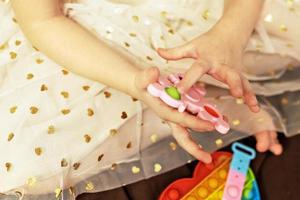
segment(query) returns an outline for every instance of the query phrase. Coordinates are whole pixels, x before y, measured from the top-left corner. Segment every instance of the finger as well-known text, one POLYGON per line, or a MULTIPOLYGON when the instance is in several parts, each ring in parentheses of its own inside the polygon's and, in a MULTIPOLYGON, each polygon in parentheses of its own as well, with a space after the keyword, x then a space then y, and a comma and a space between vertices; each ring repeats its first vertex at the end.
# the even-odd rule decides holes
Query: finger
POLYGON ((282 154, 283 149, 281 144, 280 144, 278 139, 277 137, 277 133, 273 131, 270 131, 271 142, 270 147, 271 148, 269 148, 272 153, 274 153, 274 155, 278 155, 282 154))
POLYGON ((213 124, 211 122, 203 120, 198 117, 185 112, 183 113, 179 113, 176 111, 178 115, 178 119, 179 123, 177 124, 180 124, 185 127, 187 127, 193 130, 203 132, 207 131, 211 131, 215 130, 215 128, 213 124))
POLYGON ((269 150, 271 139, 270 135, 268 131, 262 131, 255 134, 256 141, 257 139, 256 149, 260 152, 267 152, 265 151, 269 150))
POLYGON ((158 98, 151 96, 147 91, 143 91, 143 95, 145 95, 147 100, 147 104, 154 108, 158 108, 159 109, 154 111, 163 119, 167 121, 170 121, 178 124, 182 124, 185 127, 187 127, 201 132, 206 131, 210 131, 214 130, 214 128, 213 124, 208 121, 203 120, 194 115, 191 114, 187 112, 179 112, 178 110, 171 107, 167 105, 162 101, 158 98))
POLYGON ((228 85, 231 93, 234 97, 241 98, 243 95, 243 90, 241 78, 239 73, 226 66, 220 66, 219 68, 218 66, 218 71, 214 72, 212 72, 212 75, 228 85))
POLYGON ((244 92, 244 99, 246 104, 247 104, 251 111, 255 112, 259 112, 260 108, 258 104, 258 102, 254 92, 253 91, 249 82, 246 78, 242 77, 242 81, 244 92))
POLYGON ((145 69, 138 73, 141 73, 136 76, 136 81, 135 81, 137 89, 143 89, 147 88, 148 85, 157 81, 159 77, 160 73, 158 68, 156 67, 150 67, 145 69))
POLYGON ((238 97, 236 98, 242 97, 243 93, 242 84, 239 74, 230 68, 226 66, 221 66, 217 67, 213 70, 212 70, 208 73, 213 76, 216 79, 228 85, 231 93, 234 97, 238 97))
POLYGON ((209 68, 204 63, 194 62, 192 66, 190 68, 185 74, 183 78, 177 86, 177 87, 181 94, 182 93, 187 92, 199 79, 201 77, 208 72, 209 68))
POLYGON ((212 123, 209 122, 201 119, 196 116, 190 114, 186 112, 180 113, 182 112, 178 112, 178 110, 171 108, 168 106, 166 106, 163 102, 159 102, 161 103, 159 107, 160 107, 160 111, 165 114, 164 115, 163 118, 168 121, 175 122, 173 123, 179 124, 185 127, 187 127, 194 130, 202 132, 208 131, 212 131, 215 129, 212 123))
POLYGON ((163 58, 167 60, 178 60, 184 58, 194 58, 196 59, 198 57, 195 49, 192 44, 188 44, 177 47, 168 49, 158 48, 157 51, 159 55, 163 58))
POLYGON ((173 135, 176 140, 180 146, 197 159, 207 164, 210 163, 211 163, 212 159, 210 154, 206 152, 198 145, 193 141, 188 132, 186 129, 178 125, 173 123, 169 123, 171 127, 173 135))

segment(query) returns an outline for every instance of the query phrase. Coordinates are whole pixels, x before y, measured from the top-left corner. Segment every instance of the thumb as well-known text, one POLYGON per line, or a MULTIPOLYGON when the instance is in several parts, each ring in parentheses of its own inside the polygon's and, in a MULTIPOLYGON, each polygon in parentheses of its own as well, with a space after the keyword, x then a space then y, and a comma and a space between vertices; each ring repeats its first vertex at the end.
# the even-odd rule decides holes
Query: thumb
POLYGON ((136 86, 136 87, 140 89, 144 89, 147 88, 148 85, 157 81, 158 81, 160 73, 158 68, 156 67, 150 67, 145 69, 140 72, 139 73, 136 77, 136 82, 135 80, 136 86))
POLYGON ((157 49, 158 54, 163 58, 167 60, 178 60, 184 58, 194 58, 196 59, 198 57, 196 52, 194 48, 189 44, 187 44, 185 45, 173 48, 166 49, 160 48, 157 49))

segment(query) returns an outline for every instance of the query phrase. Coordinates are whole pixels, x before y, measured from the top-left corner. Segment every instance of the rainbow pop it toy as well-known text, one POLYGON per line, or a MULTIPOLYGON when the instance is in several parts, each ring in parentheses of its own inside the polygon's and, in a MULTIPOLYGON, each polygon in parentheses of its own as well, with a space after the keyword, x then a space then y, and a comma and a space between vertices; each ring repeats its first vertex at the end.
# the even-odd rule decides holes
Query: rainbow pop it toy
MULTIPOLYGON (((213 160, 212 164, 206 165, 200 162, 198 164, 195 169, 193 178, 188 178, 180 179, 174 182, 167 187, 160 196, 159 200, 222 200, 224 194, 224 190, 230 169, 230 165, 232 160, 232 154, 227 152, 216 152, 212 154, 213 160)), ((249 167, 246 177, 241 199, 244 200, 260 200, 260 195, 254 174, 249 167)))

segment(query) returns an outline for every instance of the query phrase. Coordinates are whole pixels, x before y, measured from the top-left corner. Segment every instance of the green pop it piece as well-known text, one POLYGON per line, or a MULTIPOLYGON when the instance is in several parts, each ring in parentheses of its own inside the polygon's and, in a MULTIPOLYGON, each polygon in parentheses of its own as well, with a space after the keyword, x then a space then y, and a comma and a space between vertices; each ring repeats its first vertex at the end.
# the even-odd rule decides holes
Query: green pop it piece
POLYGON ((181 96, 179 92, 176 87, 167 87, 165 90, 167 94, 173 98, 173 99, 180 100, 181 98, 181 96))

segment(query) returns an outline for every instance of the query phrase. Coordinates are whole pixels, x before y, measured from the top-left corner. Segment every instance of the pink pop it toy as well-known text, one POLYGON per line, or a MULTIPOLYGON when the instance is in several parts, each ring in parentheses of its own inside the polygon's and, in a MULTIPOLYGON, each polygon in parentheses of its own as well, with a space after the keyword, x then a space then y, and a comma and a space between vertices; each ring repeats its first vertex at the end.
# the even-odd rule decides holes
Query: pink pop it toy
POLYGON ((172 74, 167 77, 160 77, 158 82, 148 85, 147 90, 152 96, 158 97, 164 102, 168 105, 174 108, 177 108, 179 112, 183 112, 186 110, 196 115, 201 119, 209 121, 214 124, 215 129, 222 134, 226 134, 230 128, 228 122, 225 121, 223 115, 219 112, 214 104, 208 102, 204 97, 207 94, 204 88, 197 85, 193 85, 187 93, 180 94, 176 87, 176 86, 184 76, 181 74, 172 74))

